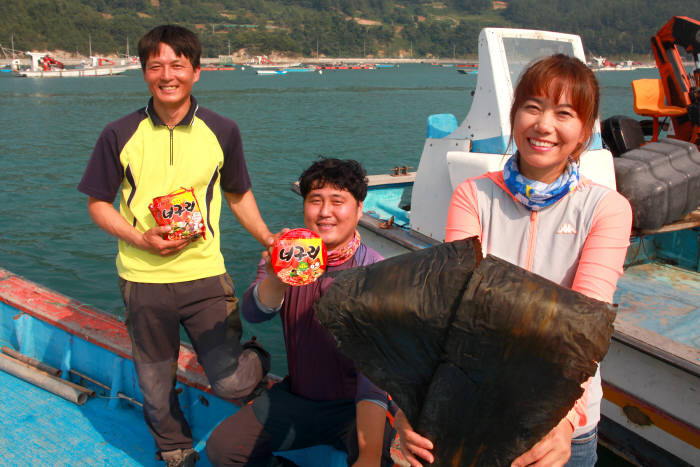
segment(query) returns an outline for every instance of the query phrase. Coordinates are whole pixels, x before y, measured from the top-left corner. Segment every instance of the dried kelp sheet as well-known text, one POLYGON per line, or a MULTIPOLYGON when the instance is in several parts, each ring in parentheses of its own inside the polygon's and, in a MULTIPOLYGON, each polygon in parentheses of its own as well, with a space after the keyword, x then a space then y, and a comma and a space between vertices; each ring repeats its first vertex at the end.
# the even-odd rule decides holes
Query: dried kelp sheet
POLYGON ((609 346, 615 312, 613 307, 563 287, 493 256, 481 259, 479 242, 472 238, 444 244, 388 259, 370 266, 344 271, 315 305, 318 318, 335 338, 340 350, 354 360, 359 369, 376 384, 386 390, 406 414, 414 429, 434 442, 435 465, 508 465, 555 427, 582 394, 581 384, 594 374, 609 346))

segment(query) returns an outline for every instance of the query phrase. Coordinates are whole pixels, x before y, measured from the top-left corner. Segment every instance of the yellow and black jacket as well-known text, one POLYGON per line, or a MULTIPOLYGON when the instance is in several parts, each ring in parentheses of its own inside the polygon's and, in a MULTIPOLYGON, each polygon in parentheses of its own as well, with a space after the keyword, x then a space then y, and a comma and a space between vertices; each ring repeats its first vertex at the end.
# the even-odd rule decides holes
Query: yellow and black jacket
POLYGON ((147 106, 107 125, 99 137, 78 188, 83 193, 103 201, 113 202, 120 193, 119 213, 141 233, 157 225, 148 207, 154 197, 166 195, 182 187, 193 188, 206 226, 206 238, 197 239, 178 254, 162 257, 137 248, 121 240, 116 263, 120 278, 135 282, 162 283, 180 282, 218 275, 225 272, 224 260, 220 251, 219 223, 222 199, 221 189, 227 192, 241 194, 249 190, 251 185, 244 157, 239 129, 235 122, 197 105, 196 99, 192 96, 190 110, 180 123, 171 128, 165 125, 154 111, 152 99, 147 106))

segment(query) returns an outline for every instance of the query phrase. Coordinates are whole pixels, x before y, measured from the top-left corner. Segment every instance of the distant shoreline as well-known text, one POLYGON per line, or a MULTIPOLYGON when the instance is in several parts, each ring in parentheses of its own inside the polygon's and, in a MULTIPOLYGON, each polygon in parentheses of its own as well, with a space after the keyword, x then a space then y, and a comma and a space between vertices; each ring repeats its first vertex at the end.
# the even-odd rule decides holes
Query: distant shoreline
MULTIPOLYGON (((404 64, 415 63, 419 64, 424 63, 447 64, 475 64, 479 61, 475 58, 456 58, 452 59, 424 58, 358 58, 346 57, 342 58, 332 57, 311 58, 309 57, 302 57, 298 58, 287 58, 274 60, 273 63, 282 66, 293 63, 311 64, 330 63, 369 63, 404 64)), ((48 54, 67 65, 74 66, 89 61, 89 57, 67 58, 47 52, 48 54)), ((221 63, 221 57, 214 58, 201 58, 202 65, 209 65, 221 63)), ((238 66, 245 66, 252 64, 247 62, 250 59, 236 59, 228 62, 238 66)), ((0 58, 0 66, 4 66, 10 64, 13 59, 7 58, 0 58)), ((29 65, 30 61, 29 57, 18 57, 23 65, 29 65)), ((106 58, 114 61, 118 65, 122 57, 104 56, 106 58)))
MULTIPOLYGON (((365 64, 384 63, 388 64, 419 63, 454 64, 475 64, 479 62, 476 58, 464 59, 466 58, 444 59, 420 58, 356 58, 348 57, 342 58, 330 57, 314 58, 305 57, 301 58, 290 58, 275 60, 273 64, 285 65, 291 63, 315 64, 326 63, 360 63, 365 64)), ((202 63, 219 63, 219 58, 202 59, 202 63)), ((238 65, 251 65, 243 61, 235 61, 234 59, 233 64, 238 65)))
MULTIPOLYGON (((305 65, 328 64, 426 64, 447 65, 478 64, 478 58, 386 58, 326 57, 314 58, 308 57, 288 58, 274 58, 272 65, 286 66, 299 63, 305 65)), ((228 63, 237 66, 250 66, 250 58, 241 58, 235 57, 232 61, 222 62, 224 56, 213 58, 201 58, 202 66, 228 63)), ((89 62, 88 57, 68 58, 48 52, 48 54, 69 66, 74 66, 89 62)), ((656 62, 647 60, 639 60, 645 67, 656 67, 656 62)), ((9 65, 13 59, 7 58, 0 58, 0 66, 9 65)), ((123 57, 104 56, 119 65, 123 57)), ((30 65, 30 57, 24 57, 20 58, 22 65, 30 65)), ((692 66, 692 62, 683 63, 692 66)))
MULTIPOLYGON (((369 58, 347 57, 322 57, 318 58, 306 57, 271 57, 272 65, 287 66, 300 63, 304 65, 328 64, 426 64, 447 65, 478 64, 478 59, 474 57, 468 58, 432 58, 428 57, 420 58, 369 58)), ((226 63, 238 66, 250 66, 251 57, 221 56, 213 58, 209 57, 201 59, 201 64, 205 66, 226 63), (226 61, 227 58, 233 58, 233 60, 226 61)), ((76 66, 90 61, 88 57, 65 57, 58 53, 46 52, 51 56, 69 66, 76 66)), ((644 67, 656 67, 656 62, 648 59, 637 59, 644 67)), ((104 57, 114 61, 117 66, 125 58, 109 55, 104 57)), ((0 58, 0 66, 9 65, 13 59, 7 58, 0 58)), ((30 65, 30 57, 18 57, 23 65, 30 65)), ((683 63, 692 66, 692 62, 683 63)), ((614 57, 610 59, 616 61, 614 57)))

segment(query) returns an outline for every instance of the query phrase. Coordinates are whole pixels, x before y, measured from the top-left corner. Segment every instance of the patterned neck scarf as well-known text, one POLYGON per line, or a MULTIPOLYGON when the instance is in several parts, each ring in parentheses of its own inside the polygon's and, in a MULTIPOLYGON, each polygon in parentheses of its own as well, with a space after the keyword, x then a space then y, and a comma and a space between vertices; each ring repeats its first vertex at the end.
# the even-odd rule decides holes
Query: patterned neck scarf
POLYGON ((503 176, 506 185, 517 200, 530 210, 537 211, 554 203, 563 197, 571 191, 575 190, 579 182, 579 171, 578 164, 570 158, 565 170, 556 180, 549 184, 534 180, 528 179, 519 172, 517 161, 520 154, 516 152, 506 163, 503 170, 503 176))
POLYGON ((327 253, 327 262, 328 266, 337 266, 344 263, 354 255, 360 244, 361 237, 358 231, 356 230, 353 238, 344 246, 339 249, 331 251, 327 253))

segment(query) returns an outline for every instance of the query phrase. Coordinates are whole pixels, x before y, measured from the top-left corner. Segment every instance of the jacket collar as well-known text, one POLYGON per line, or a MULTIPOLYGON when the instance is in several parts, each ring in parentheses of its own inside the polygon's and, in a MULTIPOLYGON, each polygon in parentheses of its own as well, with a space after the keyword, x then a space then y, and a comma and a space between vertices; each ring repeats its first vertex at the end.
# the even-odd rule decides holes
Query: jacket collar
MULTIPOLYGON (((184 117, 176 126, 190 126, 194 122, 194 118, 198 109, 198 104, 194 96, 190 96, 190 107, 187 114, 184 117)), ((153 105, 153 97, 151 97, 148 102, 146 109, 145 109, 148 116, 151 120, 154 125, 158 125, 165 126, 165 124, 160 118, 155 111, 153 105)))

